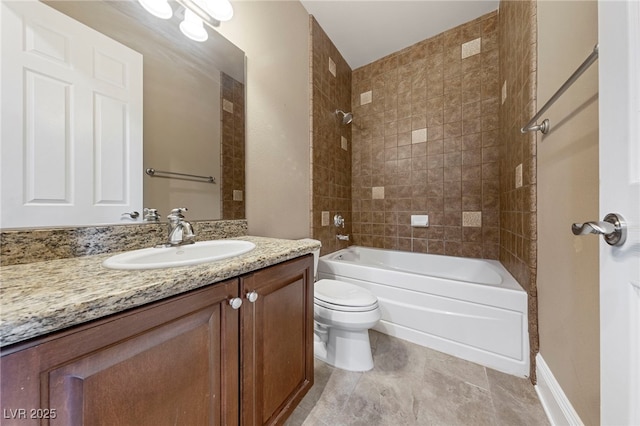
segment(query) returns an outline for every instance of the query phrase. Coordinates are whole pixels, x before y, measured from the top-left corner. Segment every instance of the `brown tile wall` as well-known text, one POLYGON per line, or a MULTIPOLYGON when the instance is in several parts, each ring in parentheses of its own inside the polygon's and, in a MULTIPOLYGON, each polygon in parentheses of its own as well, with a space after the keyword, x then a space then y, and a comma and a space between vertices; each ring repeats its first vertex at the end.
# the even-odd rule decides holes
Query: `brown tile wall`
POLYGON ((496 11, 416 44, 353 71, 352 104, 354 110, 352 194, 353 198, 353 242, 359 245, 408 250, 448 255, 497 259, 499 255, 499 154, 498 111, 500 99, 499 73, 498 18, 496 11), (429 214, 430 227, 413 229, 413 245, 410 218, 411 214, 429 214), (479 38, 476 53, 462 59, 462 44, 479 38), (362 94, 371 91, 371 103, 361 102, 362 94))
POLYGON ((246 197, 245 186, 245 124, 244 85, 224 73, 221 73, 221 113, 222 127, 221 160, 222 177, 221 181, 222 219, 242 219, 246 217, 245 210, 245 201, 246 197), (223 110, 222 104, 225 99, 233 103, 233 113, 223 110), (233 190, 242 190, 242 200, 233 200, 233 190))
POLYGON ((350 235, 352 222, 351 207, 351 145, 352 125, 340 125, 340 120, 334 113, 337 108, 346 112, 350 111, 351 99, 351 79, 352 71, 337 49, 313 17, 309 25, 311 29, 312 115, 312 127, 311 144, 312 148, 311 165, 312 171, 311 212, 312 236, 322 242, 322 254, 330 253, 353 243, 336 240, 336 234, 350 235), (333 216, 339 212, 345 219, 345 228, 336 228, 333 224, 333 216), (329 213, 329 225, 322 226, 322 211, 329 213), (336 76, 331 73, 329 67, 330 59, 336 66, 336 76), (342 137, 347 139, 347 151, 342 148, 342 137))
POLYGON ((539 351, 537 319, 536 260, 537 251, 536 210, 536 131, 522 135, 519 130, 536 113, 536 75, 537 63, 536 54, 537 42, 536 1, 507 1, 501 0, 499 10, 500 14, 499 35, 501 64, 500 69, 500 84, 506 83, 506 98, 500 109, 500 202, 501 206, 500 231, 500 260, 529 294, 529 326, 531 357, 531 379, 535 384, 535 354, 539 351), (516 168, 522 163, 523 183, 518 189, 515 184, 516 168))

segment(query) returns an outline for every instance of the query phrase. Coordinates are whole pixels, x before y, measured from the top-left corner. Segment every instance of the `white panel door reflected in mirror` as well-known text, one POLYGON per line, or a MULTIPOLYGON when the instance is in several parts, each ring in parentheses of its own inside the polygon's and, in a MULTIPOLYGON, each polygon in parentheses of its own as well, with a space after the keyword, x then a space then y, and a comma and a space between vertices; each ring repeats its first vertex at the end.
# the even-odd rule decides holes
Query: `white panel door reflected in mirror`
MULTIPOLYGON (((181 33, 178 25, 184 14, 183 8, 173 1, 169 2, 175 15, 170 20, 162 20, 147 13, 136 1, 59 1, 44 3, 142 54, 143 58, 143 115, 142 119, 143 151, 142 165, 134 173, 144 181, 140 212, 144 207, 158 209, 162 221, 175 205, 188 205, 191 220, 240 219, 245 217, 244 197, 234 197, 234 193, 244 193, 245 56, 243 52, 215 31, 209 30, 209 39, 203 43, 194 42, 181 33), (149 168, 216 177, 216 185, 179 179, 153 178, 144 174, 144 169, 149 168), (228 108, 222 109, 223 102, 228 108)), ((121 213, 133 210, 118 208, 118 216, 107 221, 88 215, 83 224, 142 222, 144 215, 140 215, 136 221, 120 217, 121 213)), ((27 227, 46 226, 35 221, 27 227)), ((36 4, 40 2, 22 1, 15 3, 36 4)), ((66 223, 73 226, 81 223, 66 223)))

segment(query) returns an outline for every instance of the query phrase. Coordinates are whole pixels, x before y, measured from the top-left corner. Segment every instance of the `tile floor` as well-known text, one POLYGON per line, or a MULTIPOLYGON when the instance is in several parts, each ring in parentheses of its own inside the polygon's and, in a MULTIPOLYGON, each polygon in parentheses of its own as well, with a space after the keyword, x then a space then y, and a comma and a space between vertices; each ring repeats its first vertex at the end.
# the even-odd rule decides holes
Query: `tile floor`
POLYGON ((374 359, 374 369, 364 373, 349 372, 337 369, 317 360, 315 364, 315 384, 284 425, 288 426, 340 426, 344 425, 389 426, 412 425, 549 425, 548 421, 534 389, 529 380, 512 376, 383 334, 371 330, 371 341, 374 359))

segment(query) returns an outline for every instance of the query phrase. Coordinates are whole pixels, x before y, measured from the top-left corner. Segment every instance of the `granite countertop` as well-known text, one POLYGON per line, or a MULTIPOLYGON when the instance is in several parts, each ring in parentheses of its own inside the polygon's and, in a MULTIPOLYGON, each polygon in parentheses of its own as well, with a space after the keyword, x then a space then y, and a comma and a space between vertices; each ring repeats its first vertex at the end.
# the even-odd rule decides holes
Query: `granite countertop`
POLYGON ((301 241, 246 236, 235 238, 250 241, 256 244, 256 249, 237 257, 199 265, 151 270, 113 270, 102 267, 102 261, 113 255, 113 253, 0 267, 0 346, 5 346, 159 300, 285 261, 307 254, 320 247, 320 243, 311 240, 301 241))

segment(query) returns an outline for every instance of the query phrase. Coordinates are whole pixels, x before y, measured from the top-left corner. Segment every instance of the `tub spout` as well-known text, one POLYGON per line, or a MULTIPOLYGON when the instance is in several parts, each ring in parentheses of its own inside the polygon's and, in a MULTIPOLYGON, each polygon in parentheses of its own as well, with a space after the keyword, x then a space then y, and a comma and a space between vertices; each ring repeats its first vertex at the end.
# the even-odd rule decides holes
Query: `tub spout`
POLYGON ((349 241, 349 235, 347 235, 337 234, 336 237, 338 240, 343 241, 349 241))

